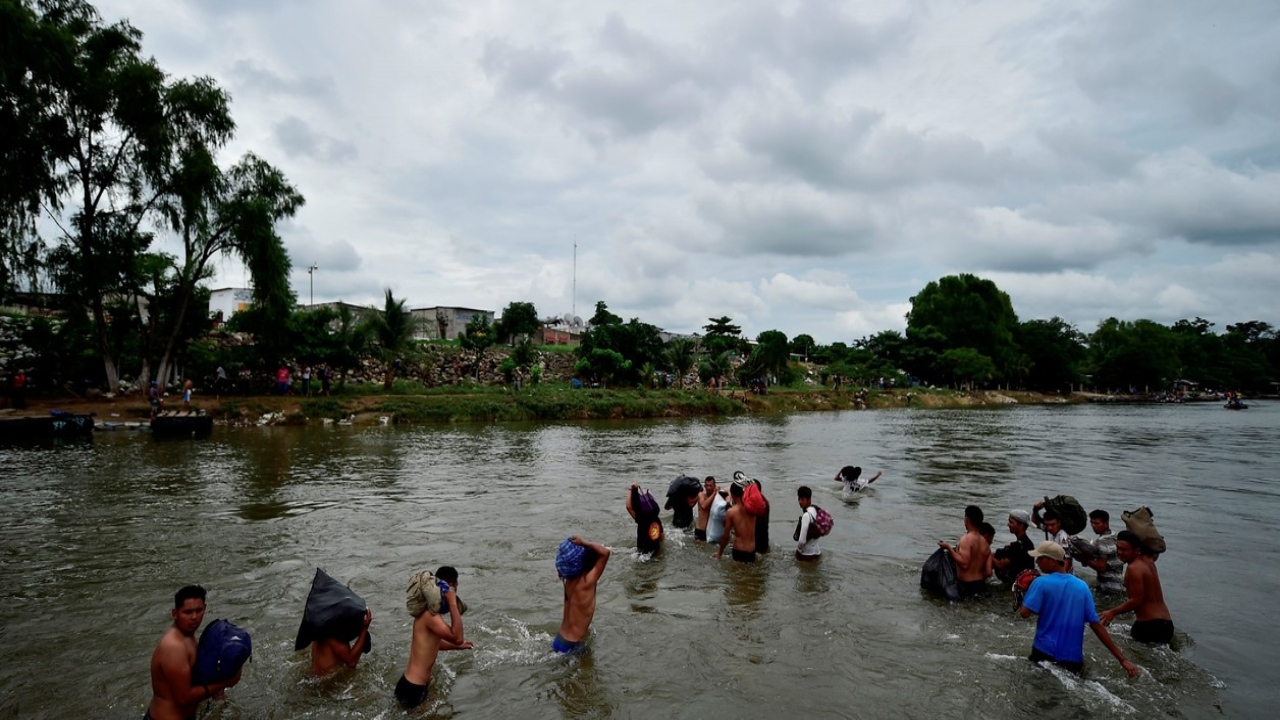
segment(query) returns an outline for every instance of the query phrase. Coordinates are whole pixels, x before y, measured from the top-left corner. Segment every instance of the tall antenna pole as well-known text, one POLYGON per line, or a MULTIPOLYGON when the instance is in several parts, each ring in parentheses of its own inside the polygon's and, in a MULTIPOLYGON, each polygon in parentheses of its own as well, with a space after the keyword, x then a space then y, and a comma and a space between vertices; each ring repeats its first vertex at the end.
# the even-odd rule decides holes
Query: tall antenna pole
POLYGON ((572 314, 575 318, 576 316, 576 252, 577 244, 575 239, 573 246, 573 279, 572 290, 573 288, 572 297, 572 314))

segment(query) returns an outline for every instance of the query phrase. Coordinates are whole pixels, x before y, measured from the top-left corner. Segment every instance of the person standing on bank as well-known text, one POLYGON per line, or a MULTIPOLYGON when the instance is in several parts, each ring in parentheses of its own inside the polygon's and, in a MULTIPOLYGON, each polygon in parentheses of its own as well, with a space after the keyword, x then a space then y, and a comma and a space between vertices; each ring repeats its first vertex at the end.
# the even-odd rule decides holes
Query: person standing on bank
POLYGON ((143 720, 190 720, 195 718, 200 703, 212 697, 221 697, 223 692, 240 681, 240 670, 226 682, 192 686, 192 674, 196 662, 198 645, 195 635, 203 621, 206 610, 206 590, 199 585, 189 585, 178 590, 174 597, 174 607, 171 612, 172 624, 165 632, 156 647, 151 658, 150 668, 152 696, 143 720))
POLYGON ((812 490, 807 486, 802 486, 797 489, 798 503, 802 511, 794 538, 797 544, 795 554, 797 560, 803 562, 813 562, 819 560, 821 553, 819 543, 820 535, 815 535, 811 540, 809 537, 810 529, 816 523, 817 513, 812 504, 812 490))
POLYGON ((1129 530, 1119 532, 1116 541, 1116 551, 1120 560, 1127 564, 1124 576, 1124 586, 1129 599, 1124 603, 1101 614, 1103 624, 1110 625, 1116 616, 1133 610, 1136 618, 1131 630, 1131 637, 1138 642, 1158 644, 1169 644, 1173 638, 1174 630, 1170 612, 1163 598, 1163 592, 1153 556, 1145 551, 1138 536, 1129 530))
POLYGON ((1079 675, 1083 668, 1083 626, 1088 625, 1097 637, 1118 661, 1130 677, 1136 677, 1140 671, 1118 648, 1097 614, 1092 595, 1088 587, 1082 580, 1065 572, 1067 555, 1061 546, 1051 541, 1043 541, 1031 552, 1042 575, 1031 582, 1018 613, 1025 619, 1037 614, 1036 632, 1030 657, 1031 662, 1049 661, 1079 675))

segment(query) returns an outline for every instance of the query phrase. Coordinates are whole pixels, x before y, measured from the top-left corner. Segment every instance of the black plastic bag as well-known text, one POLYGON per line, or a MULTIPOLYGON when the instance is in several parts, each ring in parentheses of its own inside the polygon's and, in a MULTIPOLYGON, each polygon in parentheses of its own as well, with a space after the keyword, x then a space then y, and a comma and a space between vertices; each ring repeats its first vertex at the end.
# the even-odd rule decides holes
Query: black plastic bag
MULTIPOLYGON (((333 638, 349 643, 357 638, 363 628, 363 619, 368 607, 365 600, 347 587, 330 576, 321 569, 317 568, 300 627, 295 642, 295 651, 300 651, 319 639, 333 638)), ((371 648, 371 636, 367 636, 363 652, 368 653, 371 648)))
POLYGON ((940 547, 926 560, 922 568, 920 583, 921 587, 944 596, 951 602, 960 602, 962 599, 957 578, 957 573, 954 562, 945 549, 940 547))

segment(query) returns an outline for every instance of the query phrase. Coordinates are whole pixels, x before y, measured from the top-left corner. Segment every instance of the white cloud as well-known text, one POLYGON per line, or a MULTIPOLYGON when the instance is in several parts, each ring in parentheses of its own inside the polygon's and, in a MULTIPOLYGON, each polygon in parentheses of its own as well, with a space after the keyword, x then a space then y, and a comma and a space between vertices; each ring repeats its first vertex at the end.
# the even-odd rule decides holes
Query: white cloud
MULTIPOLYGON (((98 8, 109 21, 126 16, 145 33, 144 48, 175 76, 211 75, 231 91, 238 132, 223 161, 251 150, 282 168, 308 202, 285 228, 299 296, 308 291, 305 265, 317 262, 316 298, 376 303, 387 286, 414 305, 459 304, 497 308, 530 299, 544 315, 568 313, 574 304, 572 246, 578 241, 577 312, 585 317, 601 298, 616 312, 681 331, 697 330, 710 317, 730 315, 751 335, 774 328, 831 343, 903 326, 907 298, 944 273, 973 272, 996 280, 1024 318, 1060 315, 1088 329, 1101 318, 1202 316, 1224 324, 1253 318, 1279 324, 1280 190, 1280 4, 1265 0, 1216 5, 1148 0, 1083 5, 994 0, 854 4, 817 0, 686 3, 387 3, 101 0, 98 8)), ((244 271, 228 262, 218 284, 240 285, 244 271)))

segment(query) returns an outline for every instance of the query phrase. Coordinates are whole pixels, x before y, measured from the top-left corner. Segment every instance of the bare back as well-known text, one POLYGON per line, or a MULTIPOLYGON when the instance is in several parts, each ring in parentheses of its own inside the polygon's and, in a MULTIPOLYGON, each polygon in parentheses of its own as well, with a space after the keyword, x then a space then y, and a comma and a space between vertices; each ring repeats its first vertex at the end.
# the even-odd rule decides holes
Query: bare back
POLYGON ((181 687, 191 687, 191 671, 196 661, 197 645, 194 636, 187 636, 174 627, 170 627, 165 632, 153 653, 150 665, 152 696, 148 711, 152 720, 185 720, 196 715, 200 701, 184 705, 178 698, 181 687))
POLYGON ((1163 598, 1162 588, 1155 564, 1149 556, 1144 555, 1129 564, 1126 570, 1124 580, 1126 592, 1130 598, 1138 600, 1140 604, 1134 610, 1137 621, 1156 620, 1156 619, 1171 620, 1171 615, 1163 598))
POLYGON ((733 549, 742 552, 754 552, 756 548, 756 533, 755 533, 757 518, 746 510, 742 503, 737 503, 728 510, 726 516, 726 536, 731 529, 733 536, 733 549))
POLYGON ((578 577, 564 581, 564 599, 562 621, 558 631, 561 638, 569 642, 579 642, 585 637, 596 610, 597 588, 597 578, 591 578, 589 572, 578 577))
POLYGON ((991 564, 991 556, 989 544, 977 531, 969 531, 959 541, 959 555, 968 560, 963 565, 957 561, 957 579, 962 582, 972 582, 985 580, 989 576, 988 569, 991 564))
POLYGON ((432 670, 440 649, 441 638, 450 632, 442 617, 425 610, 413 621, 410 657, 404 676, 406 680, 417 685, 428 685, 432 670))

